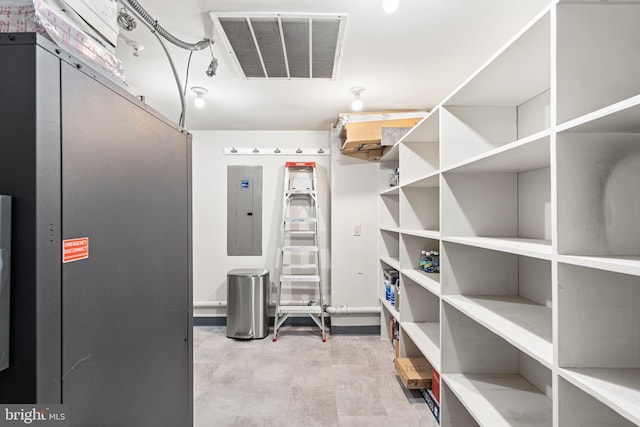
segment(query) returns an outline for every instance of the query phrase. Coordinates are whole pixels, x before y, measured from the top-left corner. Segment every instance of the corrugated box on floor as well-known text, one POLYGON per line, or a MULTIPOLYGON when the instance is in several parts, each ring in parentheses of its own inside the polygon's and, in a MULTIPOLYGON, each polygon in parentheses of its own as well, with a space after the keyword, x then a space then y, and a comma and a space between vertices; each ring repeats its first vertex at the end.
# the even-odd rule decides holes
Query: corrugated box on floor
POLYGON ((432 376, 433 368, 425 358, 397 358, 395 362, 396 369, 404 385, 408 389, 427 389, 431 388, 432 382, 432 376))

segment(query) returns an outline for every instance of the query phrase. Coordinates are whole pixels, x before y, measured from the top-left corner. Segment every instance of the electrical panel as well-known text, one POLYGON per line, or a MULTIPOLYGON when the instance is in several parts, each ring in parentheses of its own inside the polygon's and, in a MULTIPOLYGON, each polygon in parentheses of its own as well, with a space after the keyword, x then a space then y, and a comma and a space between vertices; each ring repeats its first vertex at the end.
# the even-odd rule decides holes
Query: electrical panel
POLYGON ((262 166, 228 166, 227 189, 227 253, 231 256, 262 256, 262 166))
POLYGON ((10 267, 11 227, 11 196, 0 195, 0 371, 9 367, 9 356, 10 296, 10 267))

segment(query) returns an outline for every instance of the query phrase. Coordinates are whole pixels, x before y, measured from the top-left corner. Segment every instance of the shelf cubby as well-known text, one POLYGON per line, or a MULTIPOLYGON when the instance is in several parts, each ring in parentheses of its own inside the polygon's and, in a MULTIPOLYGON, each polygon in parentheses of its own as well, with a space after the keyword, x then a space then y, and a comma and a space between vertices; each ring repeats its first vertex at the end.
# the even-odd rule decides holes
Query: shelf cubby
POLYGON ((441 408, 441 425, 456 427, 476 427, 480 426, 461 402, 456 395, 445 382, 441 382, 440 386, 441 408))
POLYGON ((447 242, 442 242, 441 268, 443 300, 545 366, 551 368, 553 364, 552 317, 552 281, 551 262, 546 260, 447 242))
POLYGON ((439 170, 439 109, 435 109, 402 138, 399 150, 400 163, 402 164, 400 179, 400 184, 403 185, 418 180, 439 170))
POLYGON ((442 381, 454 394, 479 425, 503 426, 520 425, 552 426, 552 370, 539 363, 450 304, 444 299, 442 305, 442 332, 441 343, 443 355, 456 355, 456 357, 442 356, 442 381))
POLYGON ((389 230, 399 229, 400 225, 399 220, 400 220, 399 205, 399 191, 388 193, 382 193, 379 197, 379 223, 380 227, 389 230))
POLYGON ((626 427, 637 426, 639 422, 637 417, 633 417, 635 422, 623 417, 612 409, 593 397, 591 393, 585 393, 580 387, 576 387, 572 382, 560 377, 558 383, 559 393, 562 397, 562 405, 559 406, 559 426, 605 426, 626 427))
POLYGON ((413 281, 405 275, 401 275, 401 312, 400 316, 401 328, 420 352, 431 364, 436 370, 440 371, 440 300, 438 296, 429 292, 425 292, 424 288, 419 284, 413 281))
POLYGON ((391 328, 390 323, 392 318, 399 323, 399 313, 383 296, 379 298, 382 307, 380 319, 381 317, 380 333, 381 339, 386 340, 391 340, 391 328))
POLYGON ((640 42, 640 27, 636 24, 640 18, 640 4, 636 2, 593 2, 560 2, 557 7, 557 122, 562 123, 608 106, 640 94, 640 81, 637 77, 640 73, 640 62, 637 53, 640 42))
POLYGON ((563 377, 634 423, 640 423, 640 327, 640 309, 640 277, 560 263, 558 267, 558 363, 563 377))
MULTIPOLYGON (((558 179, 558 253, 566 255, 605 257, 611 265, 627 266, 629 272, 640 271, 640 228, 638 224, 640 215, 640 133, 581 132, 581 126, 557 135, 558 179)), ((640 119, 640 113, 635 119, 640 119)))
POLYGON ((439 274, 433 273, 426 273, 419 270, 418 265, 422 250, 431 251, 440 251, 440 242, 436 239, 419 236, 412 234, 406 234, 401 232, 400 253, 400 261, 401 271, 410 270, 414 270, 419 273, 424 274, 439 282, 439 274))
POLYGON ((440 273, 428 273, 421 271, 417 269, 407 268, 400 271, 402 276, 416 284, 420 286, 429 292, 434 295, 439 296, 441 292, 440 277, 440 273))
POLYGON ((544 167, 539 169, 508 172, 498 170, 494 172, 448 172, 443 174, 441 190, 442 215, 448 219, 443 222, 441 229, 443 239, 471 245, 549 259, 552 253, 551 242, 551 201, 550 167, 544 167))
POLYGON ((397 232, 380 229, 380 247, 379 251, 381 259, 391 266, 397 269, 395 266, 399 263, 399 242, 400 234, 397 232), (385 261, 390 259, 390 262, 385 261))
POLYGON ((550 56, 551 42, 550 15, 547 11, 542 13, 475 74, 470 77, 460 88, 444 101, 440 112, 441 142, 441 168, 446 168, 466 159, 476 156, 550 128, 550 56))
POLYGON ((401 188, 400 201, 400 221, 403 230, 407 230, 439 232, 440 230, 439 175, 436 174, 426 179, 424 179, 401 188))
POLYGON ((383 193, 387 193, 397 186, 391 186, 390 181, 390 175, 393 174, 396 169, 399 165, 399 160, 400 146, 398 142, 385 152, 385 153, 381 158, 379 162, 379 187, 383 193))

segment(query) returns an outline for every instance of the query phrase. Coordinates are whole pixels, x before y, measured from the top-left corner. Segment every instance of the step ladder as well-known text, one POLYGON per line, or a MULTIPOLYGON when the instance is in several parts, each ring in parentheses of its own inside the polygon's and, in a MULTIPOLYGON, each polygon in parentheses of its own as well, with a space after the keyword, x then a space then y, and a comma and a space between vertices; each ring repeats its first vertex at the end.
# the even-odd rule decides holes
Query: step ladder
POLYGON ((284 184, 282 211, 279 268, 273 336, 273 341, 277 340, 280 328, 289 317, 298 317, 307 314, 320 329, 323 343, 326 341, 325 326, 325 315, 323 300, 318 232, 319 213, 315 162, 286 162, 284 184), (311 299, 304 305, 282 305, 283 288, 292 293, 301 292, 311 299))

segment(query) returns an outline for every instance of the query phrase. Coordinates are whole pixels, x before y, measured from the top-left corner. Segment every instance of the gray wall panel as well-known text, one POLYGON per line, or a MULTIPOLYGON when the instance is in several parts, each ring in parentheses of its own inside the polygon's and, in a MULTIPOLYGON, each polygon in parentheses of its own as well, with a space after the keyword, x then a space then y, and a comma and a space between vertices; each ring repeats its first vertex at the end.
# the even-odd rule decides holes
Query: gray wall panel
POLYGON ((38 297, 36 303, 36 342, 37 402, 61 403, 61 249, 61 181, 60 112, 60 85, 51 83, 60 81, 60 60, 45 49, 40 48, 35 51, 37 68, 36 81, 36 153, 35 164, 37 168, 36 177, 36 256, 38 260, 36 271, 36 292, 38 297))
POLYGON ((0 100, 0 194, 12 195, 12 261, 11 324, 10 339, 11 343, 10 368, 0 372, 0 402, 11 403, 34 402, 36 382, 36 359, 35 355, 36 337, 35 269, 36 265, 34 224, 36 207, 35 176, 35 99, 36 89, 34 82, 36 72, 35 45, 12 44, 0 46, 0 81, 2 85, 0 100))
POLYGON ((76 71, 73 67, 63 64, 62 74, 63 192, 63 238, 89 237, 89 259, 63 264, 63 403, 71 404, 71 412, 81 425, 175 426, 184 425, 191 413, 190 392, 191 304, 188 283, 190 279, 189 198, 188 138, 155 119, 131 102, 76 71))

